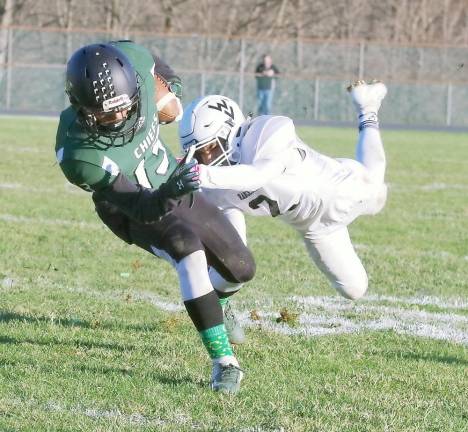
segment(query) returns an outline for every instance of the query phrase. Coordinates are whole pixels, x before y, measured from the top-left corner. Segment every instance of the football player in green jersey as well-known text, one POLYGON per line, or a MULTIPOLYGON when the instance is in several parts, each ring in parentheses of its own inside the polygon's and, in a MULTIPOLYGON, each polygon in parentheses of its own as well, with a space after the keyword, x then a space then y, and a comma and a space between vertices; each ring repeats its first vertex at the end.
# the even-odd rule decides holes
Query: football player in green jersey
POLYGON ((63 173, 69 181, 87 191, 91 192, 97 213, 103 222, 120 238, 170 262, 178 273, 182 298, 188 313, 198 331, 213 362, 212 385, 213 390, 236 393, 243 375, 232 349, 223 320, 223 310, 221 306, 240 284, 251 279, 255 271, 255 264, 252 256, 235 229, 216 207, 210 204, 201 196, 191 197, 200 188, 196 160, 184 160, 179 163, 159 138, 159 122, 155 99, 155 77, 162 78, 176 96, 180 96, 181 82, 169 66, 143 47, 130 41, 119 41, 85 46, 77 50, 68 61, 66 75, 66 91, 72 105, 62 112, 56 138, 56 155, 63 173))

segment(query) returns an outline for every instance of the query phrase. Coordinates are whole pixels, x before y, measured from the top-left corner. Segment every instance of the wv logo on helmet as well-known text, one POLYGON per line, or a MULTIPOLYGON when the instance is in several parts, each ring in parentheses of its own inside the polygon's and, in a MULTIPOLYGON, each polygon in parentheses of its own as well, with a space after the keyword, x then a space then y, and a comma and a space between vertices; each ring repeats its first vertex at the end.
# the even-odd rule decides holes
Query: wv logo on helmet
POLYGON ((208 108, 210 108, 223 112, 233 120, 234 120, 234 111, 232 106, 228 106, 226 100, 222 100, 222 101, 217 103, 215 107, 215 105, 208 105, 208 108))

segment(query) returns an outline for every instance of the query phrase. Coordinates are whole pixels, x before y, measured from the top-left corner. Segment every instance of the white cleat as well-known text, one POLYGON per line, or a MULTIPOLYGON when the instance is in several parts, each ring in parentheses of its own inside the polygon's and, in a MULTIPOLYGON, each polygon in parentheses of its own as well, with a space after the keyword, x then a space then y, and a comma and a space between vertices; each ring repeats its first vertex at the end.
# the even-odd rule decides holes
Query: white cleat
POLYGON ((387 87, 382 82, 374 81, 370 83, 366 83, 365 81, 359 80, 352 84, 347 88, 350 93, 354 105, 357 111, 358 115, 365 114, 374 113, 377 115, 382 101, 385 97, 387 93, 387 87))

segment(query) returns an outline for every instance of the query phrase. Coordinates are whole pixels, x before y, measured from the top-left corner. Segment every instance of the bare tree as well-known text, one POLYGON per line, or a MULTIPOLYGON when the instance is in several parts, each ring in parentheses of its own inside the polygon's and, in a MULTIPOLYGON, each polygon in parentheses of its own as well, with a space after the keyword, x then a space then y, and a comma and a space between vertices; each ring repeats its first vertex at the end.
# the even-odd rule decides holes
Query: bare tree
POLYGON ((318 38, 323 39, 356 39, 390 41, 401 43, 468 43, 468 0, 316 0, 312 1, 298 0, 232 0, 228 2, 221 0, 140 0, 134 3, 123 0, 110 0, 103 2, 87 0, 4 0, 0 2, 2 26, 15 25, 25 25, 47 27, 100 29, 116 37, 124 37, 136 31, 171 34, 182 33, 207 35, 243 36, 269 39, 273 42, 288 39, 318 38))
POLYGON ((7 59, 8 45, 8 28, 13 22, 14 0, 6 0, 3 5, 3 9, 1 21, 0 38, 0 82, 3 77, 3 73, 7 59))

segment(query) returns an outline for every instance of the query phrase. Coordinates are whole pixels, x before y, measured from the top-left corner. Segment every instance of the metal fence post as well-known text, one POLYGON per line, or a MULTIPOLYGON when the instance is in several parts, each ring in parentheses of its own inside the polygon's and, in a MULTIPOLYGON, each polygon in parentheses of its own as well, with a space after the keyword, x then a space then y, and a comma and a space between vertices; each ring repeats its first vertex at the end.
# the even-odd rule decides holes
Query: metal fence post
POLYGON ((206 81, 205 72, 203 69, 201 73, 200 88, 200 95, 204 96, 205 95, 206 81))
POLYGON ((365 49, 365 45, 364 41, 361 41, 359 45, 359 64, 358 77, 359 79, 363 79, 364 73, 364 63, 365 49))
POLYGON ((12 33, 13 31, 11 27, 8 30, 8 42, 7 57, 8 55, 7 62, 7 67, 6 90, 6 109, 10 111, 11 105, 11 92, 12 82, 11 84, 12 76, 12 66, 13 40, 12 33))
POLYGON ((318 121, 319 111, 319 79, 317 76, 315 80, 314 100, 314 120, 318 121))
POLYGON ((200 72, 200 95, 203 96, 205 95, 206 81, 205 72, 206 74, 205 65, 203 60, 206 56, 207 47, 207 43, 206 36, 201 35, 196 37, 198 38, 200 45, 200 50, 198 50, 197 67, 200 72))
MULTIPOLYGON (((66 34, 66 55, 65 64, 67 63, 72 54, 72 34, 69 29, 67 29, 66 34)), ((64 92, 64 110, 70 104, 69 99, 69 98, 66 92, 64 92)))
POLYGON ((447 103, 446 110, 446 125, 449 126, 451 125, 452 117, 452 99, 453 87, 451 82, 449 82, 447 86, 447 98, 446 105, 447 103))
POLYGON ((245 39, 243 38, 241 39, 240 52, 240 60, 239 81, 239 106, 242 111, 243 111, 244 96, 244 82, 245 60, 245 39))

